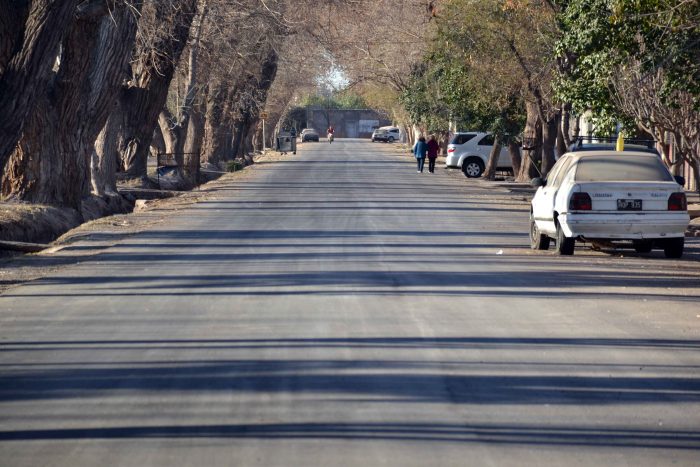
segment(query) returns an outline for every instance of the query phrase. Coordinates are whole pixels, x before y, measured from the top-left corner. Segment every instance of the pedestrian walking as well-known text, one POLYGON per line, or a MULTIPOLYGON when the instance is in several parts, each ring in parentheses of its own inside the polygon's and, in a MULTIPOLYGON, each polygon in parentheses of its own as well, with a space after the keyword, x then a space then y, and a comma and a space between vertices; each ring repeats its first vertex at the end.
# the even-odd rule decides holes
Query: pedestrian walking
POLYGON ((426 156, 428 148, 425 138, 421 136, 416 143, 413 151, 415 156, 417 160, 418 173, 422 173, 423 171, 426 156))
POLYGON ((427 154, 429 165, 429 172, 434 174, 436 160, 438 155, 439 149, 439 145, 434 135, 431 135, 429 140, 427 144, 427 154))

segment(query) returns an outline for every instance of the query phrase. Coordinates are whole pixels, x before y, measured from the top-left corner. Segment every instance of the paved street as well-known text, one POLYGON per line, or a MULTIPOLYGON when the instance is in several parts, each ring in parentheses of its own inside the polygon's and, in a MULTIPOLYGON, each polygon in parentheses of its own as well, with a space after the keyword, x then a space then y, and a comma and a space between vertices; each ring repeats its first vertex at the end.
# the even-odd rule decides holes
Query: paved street
POLYGON ((439 167, 435 175, 417 173, 412 159, 387 145, 355 140, 306 144, 287 161, 260 165, 217 197, 173 214, 172 219, 47 278, 12 289, 0 296, 0 466, 250 466, 607 465, 622 466, 697 465, 700 461, 700 262, 664 260, 662 254, 617 256, 579 248, 573 258, 529 251, 526 208, 521 198, 439 167))

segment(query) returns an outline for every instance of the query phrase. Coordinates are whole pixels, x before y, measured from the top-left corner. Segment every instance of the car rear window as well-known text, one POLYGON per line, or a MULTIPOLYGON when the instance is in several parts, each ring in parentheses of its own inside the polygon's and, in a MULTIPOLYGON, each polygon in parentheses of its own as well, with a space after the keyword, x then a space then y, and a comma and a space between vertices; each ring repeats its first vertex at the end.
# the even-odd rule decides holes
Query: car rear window
POLYGON ((459 145, 463 144, 472 139, 477 135, 475 134, 458 134, 456 135, 455 135, 450 143, 451 144, 459 145))
POLYGON ((620 156, 602 157, 589 157, 581 159, 578 164, 575 177, 575 181, 673 181, 672 177, 661 161, 656 157, 621 155, 620 156))

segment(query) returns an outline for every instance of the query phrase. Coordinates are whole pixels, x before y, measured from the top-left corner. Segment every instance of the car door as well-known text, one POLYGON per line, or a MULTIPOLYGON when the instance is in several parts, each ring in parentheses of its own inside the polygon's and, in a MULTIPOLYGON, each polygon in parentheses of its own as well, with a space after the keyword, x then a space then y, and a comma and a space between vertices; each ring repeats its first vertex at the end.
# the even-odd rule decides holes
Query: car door
MULTIPOLYGON (((483 158, 486 163, 490 156, 496 138, 491 134, 486 134, 477 144, 477 150, 483 158)), ((512 164, 508 150, 506 145, 501 145, 500 151, 498 157, 497 168, 511 168, 512 164)))
POLYGON ((554 220, 554 206, 557 194, 561 185, 561 181, 568 171, 573 162, 573 158, 569 156, 564 156, 557 162, 548 175, 545 186, 539 188, 533 200, 533 216, 539 228, 543 233, 552 234, 556 231, 554 220))

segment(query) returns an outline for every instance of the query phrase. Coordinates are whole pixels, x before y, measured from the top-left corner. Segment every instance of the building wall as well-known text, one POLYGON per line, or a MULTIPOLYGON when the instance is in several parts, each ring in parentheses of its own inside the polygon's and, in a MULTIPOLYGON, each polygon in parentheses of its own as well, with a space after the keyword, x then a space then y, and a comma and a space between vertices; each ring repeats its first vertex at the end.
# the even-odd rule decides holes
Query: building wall
POLYGON ((378 127, 391 125, 392 122, 374 110, 366 109, 321 109, 307 108, 307 125, 312 128, 316 129, 320 135, 324 135, 330 123, 335 129, 335 136, 341 138, 370 138, 373 130, 378 127))

